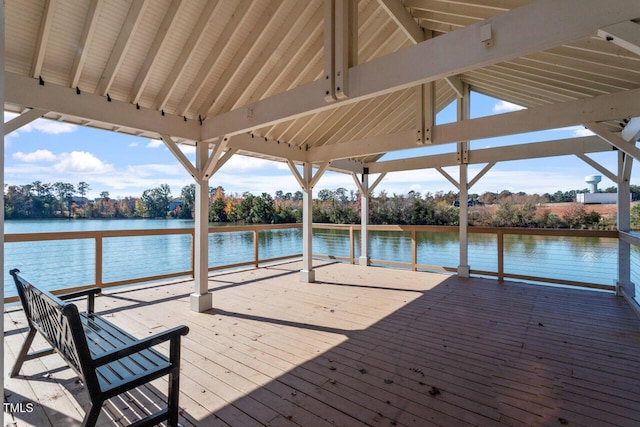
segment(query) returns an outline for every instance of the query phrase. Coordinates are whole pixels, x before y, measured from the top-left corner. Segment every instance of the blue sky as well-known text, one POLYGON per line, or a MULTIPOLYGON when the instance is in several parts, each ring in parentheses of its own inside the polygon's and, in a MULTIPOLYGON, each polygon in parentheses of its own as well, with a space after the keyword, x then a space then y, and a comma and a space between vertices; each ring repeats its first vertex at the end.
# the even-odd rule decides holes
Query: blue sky
MULTIPOLYGON (((182 187, 193 182, 190 176, 160 141, 92 129, 49 120, 39 119, 5 137, 5 184, 27 184, 38 180, 51 183, 61 181, 75 184, 83 180, 90 184, 89 197, 96 197, 103 191, 108 191, 112 197, 140 196, 145 189, 156 187, 163 183, 170 184, 173 196, 179 196, 182 187)), ((553 158, 499 163, 471 188, 471 192, 480 194, 486 191, 498 192, 505 189, 515 192, 540 193, 586 188, 584 177, 598 172, 573 155, 553 158)), ((211 179, 210 186, 224 186, 227 193, 241 193, 248 191, 257 194, 264 192, 272 194, 276 191, 295 192, 300 188, 285 164, 236 155, 211 179)), ((412 189, 421 193, 457 190, 435 170, 388 173, 374 193, 384 190, 391 194, 405 194, 412 189)), ((525 142, 532 142, 586 135, 590 133, 580 126, 569 128, 472 142, 472 148, 495 147, 525 142)), ((520 107, 472 92, 471 116, 476 117, 513 111, 520 107)), ((327 172, 316 185, 315 190, 343 187, 355 191, 356 187, 349 175, 327 172)), ((450 145, 391 153, 385 156, 385 160, 455 150, 450 145)), ((615 173, 617 166, 617 152, 609 152, 591 156, 615 173)), ((438 115, 437 124, 455 120, 455 102, 438 115)), ((615 184, 603 176, 600 188, 606 188, 615 184)), ((485 165, 474 165, 469 168, 471 177, 485 165)), ((184 151, 188 158, 194 160, 194 151, 187 146, 184 151)), ((446 169, 452 176, 457 177, 457 168, 446 169)), ((632 184, 636 183, 638 174, 633 174, 632 184)), ((5 121, 15 116, 5 113, 5 121)))

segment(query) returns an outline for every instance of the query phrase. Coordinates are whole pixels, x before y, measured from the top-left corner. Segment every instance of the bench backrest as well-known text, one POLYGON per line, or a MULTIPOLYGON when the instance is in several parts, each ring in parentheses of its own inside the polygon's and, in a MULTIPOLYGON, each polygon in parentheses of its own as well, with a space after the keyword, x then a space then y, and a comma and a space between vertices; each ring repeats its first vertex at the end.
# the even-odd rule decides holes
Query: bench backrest
POLYGON ((55 349, 86 383, 87 379, 85 373, 90 370, 86 369, 90 360, 89 350, 78 310, 75 304, 63 301, 47 291, 39 289, 19 275, 17 270, 11 270, 19 296, 30 326, 39 331, 48 342, 55 349))

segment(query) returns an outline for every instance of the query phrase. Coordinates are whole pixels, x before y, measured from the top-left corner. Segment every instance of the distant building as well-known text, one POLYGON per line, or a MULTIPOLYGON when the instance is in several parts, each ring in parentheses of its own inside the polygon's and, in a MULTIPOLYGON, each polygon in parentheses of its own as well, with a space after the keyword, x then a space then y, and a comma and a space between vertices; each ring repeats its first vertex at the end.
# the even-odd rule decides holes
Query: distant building
POLYGON ((85 197, 76 196, 72 196, 74 197, 71 197, 71 203, 74 203, 79 206, 82 206, 88 203, 89 201, 89 199, 85 197))
MULTIPOLYGON (((617 204, 617 193, 578 193, 576 196, 576 202, 584 204, 617 204)), ((631 194, 629 194, 629 201, 631 201, 631 194)))

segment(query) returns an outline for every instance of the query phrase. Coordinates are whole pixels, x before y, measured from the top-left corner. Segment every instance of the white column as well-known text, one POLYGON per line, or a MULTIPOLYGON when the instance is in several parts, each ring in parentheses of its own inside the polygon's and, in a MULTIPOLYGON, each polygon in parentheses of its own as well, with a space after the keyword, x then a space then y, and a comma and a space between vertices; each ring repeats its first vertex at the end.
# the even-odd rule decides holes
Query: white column
MULTIPOLYGON (((469 141, 458 142, 459 169, 459 234, 460 258, 457 273, 460 277, 469 277, 470 273, 470 268, 468 260, 468 208, 467 204, 468 194, 468 159, 469 141)), ((463 84, 463 96, 457 100, 457 116, 458 121, 468 120, 470 112, 470 90, 468 84, 463 84)))
POLYGON ((301 281, 311 283, 315 281, 315 271, 313 270, 312 255, 312 202, 313 188, 311 184, 313 176, 312 163, 304 163, 303 168, 303 178, 304 186, 302 187, 303 193, 303 266, 301 272, 301 281))
MULTIPOLYGON (((619 231, 630 231, 630 180, 631 168, 633 159, 619 150, 618 155, 618 182, 617 205, 617 227, 619 231)), ((629 298, 635 296, 635 286, 632 284, 630 274, 631 269, 630 256, 630 244, 618 238, 618 279, 616 283, 616 293, 621 296, 624 291, 629 298)))
POLYGON ((468 207, 467 203, 468 195, 468 179, 467 174, 468 168, 468 164, 462 164, 458 167, 460 168, 459 183, 459 228, 460 262, 457 269, 457 272, 460 277, 469 277, 470 273, 469 272, 470 269, 468 261, 468 207))
MULTIPOLYGON (((208 179, 196 177, 195 211, 194 252, 194 291, 190 297, 191 311, 202 312, 212 308, 212 295, 208 290, 208 228, 209 224, 208 219, 209 214, 208 179)), ((196 167, 199 172, 203 171, 208 159, 208 143, 199 141, 196 145, 196 167)))
POLYGON ((369 241, 368 237, 369 195, 370 193, 368 181, 368 173, 362 173, 362 180, 361 203, 360 209, 361 219, 361 253, 359 259, 359 264, 365 266, 369 266, 369 241))

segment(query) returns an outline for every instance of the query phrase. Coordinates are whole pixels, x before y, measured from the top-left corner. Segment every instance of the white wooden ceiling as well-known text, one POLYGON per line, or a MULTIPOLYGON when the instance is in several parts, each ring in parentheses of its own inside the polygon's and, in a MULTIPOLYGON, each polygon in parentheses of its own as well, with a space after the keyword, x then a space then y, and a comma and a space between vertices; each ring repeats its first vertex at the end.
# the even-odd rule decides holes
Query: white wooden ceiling
MULTIPOLYGON (((295 93, 305 95, 324 75, 324 0, 5 0, 5 48, 6 110, 23 112, 33 107, 49 118, 154 138, 163 133, 182 143, 235 135, 229 145, 242 153, 276 159, 305 160, 310 153, 319 153, 317 159, 348 158, 366 162, 378 159, 384 151, 376 137, 408 134, 416 130, 416 106, 415 85, 389 82, 387 90, 369 90, 359 85, 356 100, 327 104, 326 108, 299 106, 295 93), (276 102, 280 93, 285 113, 269 111, 276 102)), ((366 64, 378 57, 382 78, 394 79, 393 63, 404 64, 393 52, 421 52, 415 60, 418 84, 435 79, 435 104, 437 112, 456 99, 455 84, 462 80, 472 90, 533 109, 562 103, 586 110, 593 109, 595 103, 578 104, 573 101, 626 93, 630 98, 618 107, 616 115, 584 116, 592 122, 603 121, 605 132, 620 131, 629 117, 639 115, 637 109, 627 107, 640 99, 635 90, 640 89, 639 23, 640 1, 472 0, 362 0, 358 1, 358 64, 366 64), (472 30, 487 22, 493 25, 495 47, 466 48, 472 30), (524 42, 499 26, 501 16, 523 21, 524 42), (607 42, 606 28, 615 24, 631 24, 631 36, 620 42, 617 37, 607 42), (458 50, 487 55, 488 61, 471 59, 461 65, 445 59, 448 51, 460 56, 458 50), (575 34, 586 34, 578 39, 563 40, 564 23, 577 28, 575 34), (442 71, 430 73, 429 67, 444 63, 442 71), (521 7, 532 16, 509 14, 521 7), (526 41, 549 38, 549 46, 526 41), (564 17, 554 24, 552 16, 564 17), (589 9, 597 8, 594 19, 589 9)))

